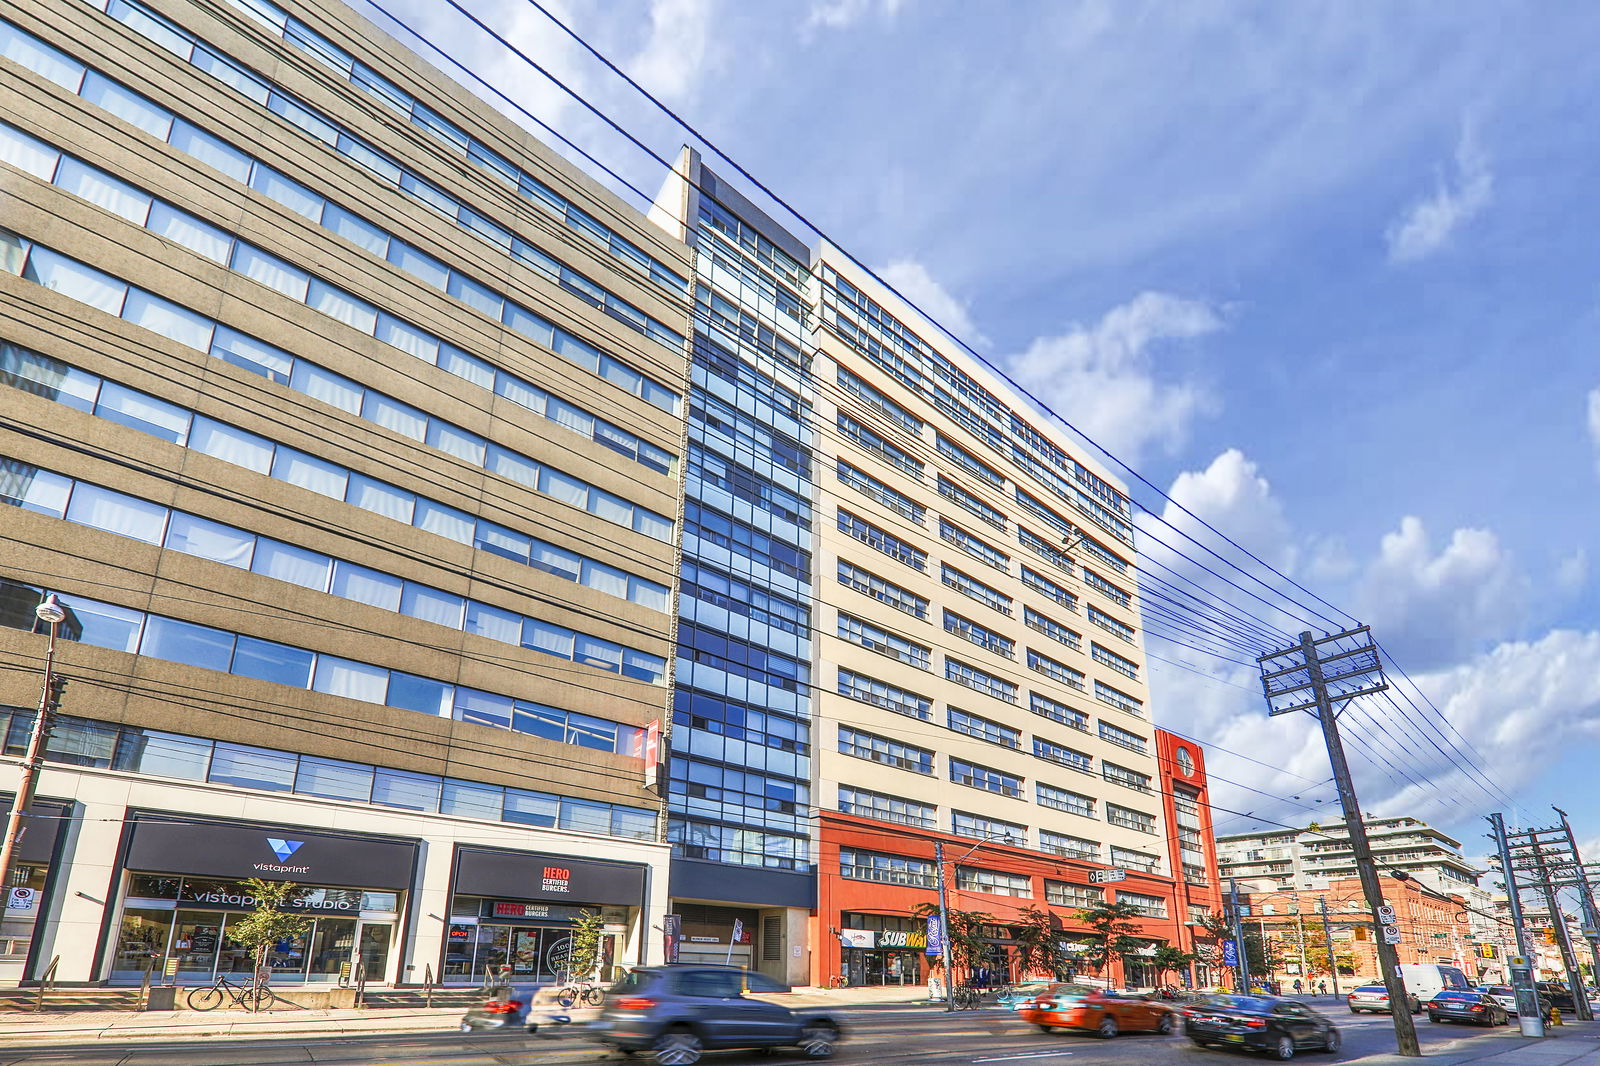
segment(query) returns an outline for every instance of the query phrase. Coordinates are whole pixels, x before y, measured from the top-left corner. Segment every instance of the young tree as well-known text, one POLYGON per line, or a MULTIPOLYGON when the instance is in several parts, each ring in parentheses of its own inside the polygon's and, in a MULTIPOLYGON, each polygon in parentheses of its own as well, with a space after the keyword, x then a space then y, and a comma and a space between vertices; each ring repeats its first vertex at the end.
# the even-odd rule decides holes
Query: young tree
POLYGON ((1252 981, 1261 980, 1271 980, 1273 975, 1284 968, 1286 957, 1281 950, 1278 940, 1274 937, 1262 935, 1256 932, 1246 931, 1244 941, 1252 981))
POLYGON ((1163 973, 1171 972, 1175 973, 1186 971, 1189 966, 1200 959, 1198 955, 1186 952, 1167 944, 1162 944, 1156 948, 1151 960, 1159 977, 1163 973))
POLYGON ((295 939, 304 934, 311 924, 311 915, 288 908, 306 892, 293 882, 268 881, 252 877, 242 883, 256 902, 254 909, 243 918, 228 925, 228 935, 251 949, 256 974, 266 971, 266 955, 269 948, 280 941, 295 939))
MULTIPOLYGON (((944 932, 950 947, 952 966, 957 970, 969 973, 978 966, 983 965, 988 956, 989 946, 983 938, 982 927, 994 922, 993 916, 985 912, 948 909, 948 929, 944 932)), ((920 918, 937 917, 939 913, 938 905, 931 903, 919 903, 914 909, 914 913, 920 918)))
POLYGON ((1220 970, 1224 968, 1222 943, 1233 938, 1233 927, 1220 912, 1211 912, 1199 919, 1200 929, 1197 934, 1210 942, 1196 944, 1197 961, 1201 961, 1214 970, 1220 970))
POLYGON ((593 976, 600 960, 600 952, 605 921, 599 912, 584 909, 574 920, 568 962, 569 977, 573 980, 585 980, 593 976))
MULTIPOLYGON (((1306 936, 1305 951, 1309 970, 1314 975, 1325 975, 1331 973, 1323 923, 1319 921, 1306 922, 1305 931, 1306 936)), ((1344 949, 1336 943, 1334 947, 1334 957, 1333 962, 1341 975, 1355 973, 1356 957, 1352 950, 1344 949)))
POLYGON ((1066 967, 1067 955, 1062 946, 1061 933, 1054 918, 1047 912, 1031 905, 1021 910, 1021 920, 1011 926, 1020 964, 1024 972, 1045 972, 1060 974, 1066 967))
POLYGON ((1084 964, 1093 969, 1103 971, 1112 958, 1125 960, 1145 947, 1145 941, 1138 938, 1139 928, 1135 920, 1144 916, 1142 911, 1134 905, 1118 901, 1111 903, 1102 902, 1089 909, 1078 911, 1076 918, 1093 928, 1098 936, 1078 957, 1084 964))

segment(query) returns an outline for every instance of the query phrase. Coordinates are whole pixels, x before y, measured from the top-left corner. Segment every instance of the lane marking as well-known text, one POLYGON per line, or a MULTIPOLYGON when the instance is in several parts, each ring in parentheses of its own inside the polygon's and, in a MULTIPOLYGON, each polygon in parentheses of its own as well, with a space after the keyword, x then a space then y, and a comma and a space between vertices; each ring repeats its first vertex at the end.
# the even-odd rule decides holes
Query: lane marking
POLYGON ((1008 1061, 1012 1060, 1070 1056, 1076 1053, 1071 1051, 1062 1052, 1047 1052, 1006 1056, 981 1058, 973 1059, 973 1063, 1008 1061))

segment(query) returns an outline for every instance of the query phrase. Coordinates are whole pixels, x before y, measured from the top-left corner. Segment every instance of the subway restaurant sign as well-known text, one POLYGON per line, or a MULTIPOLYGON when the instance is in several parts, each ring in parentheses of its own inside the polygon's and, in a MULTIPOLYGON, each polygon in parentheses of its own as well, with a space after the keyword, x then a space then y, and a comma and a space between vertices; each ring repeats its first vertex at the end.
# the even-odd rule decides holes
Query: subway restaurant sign
POLYGON ((920 949, 925 948, 927 943, 926 931, 921 930, 913 931, 894 930, 877 932, 877 946, 881 948, 886 947, 900 947, 920 949))

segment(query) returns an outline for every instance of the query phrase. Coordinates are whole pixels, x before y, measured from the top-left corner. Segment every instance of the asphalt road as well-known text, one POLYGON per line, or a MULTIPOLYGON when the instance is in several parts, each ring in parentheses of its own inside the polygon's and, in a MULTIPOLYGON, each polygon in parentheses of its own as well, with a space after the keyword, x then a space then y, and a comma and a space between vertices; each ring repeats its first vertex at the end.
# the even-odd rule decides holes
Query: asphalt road
MULTIPOLYGON (((627 1059, 591 1044, 575 1033, 551 1036, 446 1033, 382 1035, 301 1041, 290 1038, 264 1038, 248 1042, 193 1039, 175 1044, 148 1039, 78 1045, 0 1048, 0 1066, 495 1066, 614 1066, 649 1062, 648 1057, 627 1059)), ((847 1030, 833 1063, 878 1066, 911 1062, 947 1066, 1086 1066, 1091 1063, 1136 1066, 1224 1066, 1261 1062, 1259 1054, 1198 1050, 1184 1037, 1128 1033, 1111 1040, 1061 1033, 1044 1034, 996 1007, 950 1015, 921 1006, 842 1011, 847 1030)), ((1328 1013, 1341 1028, 1345 1046, 1337 1056, 1305 1051, 1296 1056, 1312 1063, 1353 1062, 1394 1049, 1392 1023, 1386 1015, 1350 1016, 1341 1005, 1328 1005, 1328 1013)), ((808 1061, 794 1052, 780 1051, 769 1056, 750 1052, 717 1052, 706 1055, 705 1066, 767 1066, 808 1061)), ((1424 1015, 1417 1026, 1425 1046, 1471 1038, 1480 1031, 1468 1026, 1428 1023, 1424 1015)))

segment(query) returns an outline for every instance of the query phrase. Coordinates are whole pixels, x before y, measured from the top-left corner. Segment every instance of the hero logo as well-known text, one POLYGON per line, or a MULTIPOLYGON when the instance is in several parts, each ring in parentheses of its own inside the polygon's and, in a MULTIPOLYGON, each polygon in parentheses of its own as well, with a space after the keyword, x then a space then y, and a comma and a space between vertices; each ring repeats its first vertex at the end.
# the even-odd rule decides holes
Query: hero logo
POLYGON ((570 881, 571 873, 569 869, 559 867, 547 866, 543 868, 542 890, 566 893, 570 892, 570 881))
POLYGON ((287 860, 303 846, 303 842, 274 838, 267 838, 267 843, 279 861, 277 864, 267 863, 252 864, 254 869, 265 872, 302 874, 310 872, 310 866, 287 865, 287 860))

